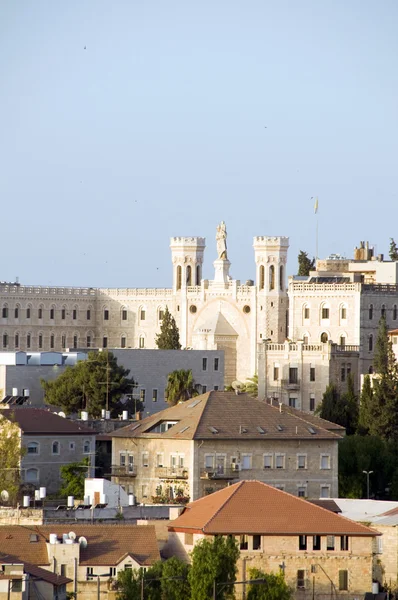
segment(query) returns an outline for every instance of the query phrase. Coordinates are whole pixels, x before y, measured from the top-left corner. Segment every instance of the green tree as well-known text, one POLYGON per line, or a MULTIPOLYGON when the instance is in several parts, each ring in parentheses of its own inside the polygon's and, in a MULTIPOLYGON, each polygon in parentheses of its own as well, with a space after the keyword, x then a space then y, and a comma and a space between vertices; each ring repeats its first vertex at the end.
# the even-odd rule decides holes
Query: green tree
POLYGON ((165 393, 166 398, 169 405, 173 406, 179 402, 187 400, 198 394, 195 388, 195 385, 192 374, 192 370, 175 370, 168 375, 165 393))
POLYGON ((22 458, 25 453, 25 449, 21 445, 20 430, 17 424, 11 418, 6 418, 0 415, 0 455, 1 459, 0 472, 0 491, 8 491, 10 503, 15 503, 20 485, 20 463, 22 458))
POLYGON ((141 584, 142 572, 137 570, 126 569, 124 570, 119 570, 117 578, 117 594, 116 596, 117 600, 140 600, 141 594, 141 584))
POLYGON ((251 568, 249 571, 249 576, 250 580, 264 580, 264 583, 260 584, 255 584, 249 585, 248 589, 247 600, 290 600, 293 596, 292 589, 287 585, 282 573, 275 574, 273 573, 266 573, 256 568, 251 568))
POLYGON ((390 243, 389 256, 392 261, 398 261, 398 249, 397 244, 396 244, 394 239, 392 238, 390 238, 390 243))
POLYGON ((310 272, 315 269, 315 257, 311 260, 308 256, 308 253, 301 250, 300 249, 298 257, 298 276, 308 276, 310 272))
POLYGON ((181 350, 181 345, 179 339, 179 331, 174 318, 169 311, 167 305, 164 313, 160 330, 160 333, 156 335, 156 344, 158 349, 165 350, 181 350))
POLYGON ((128 377, 130 371, 122 366, 118 365, 116 357, 109 351, 96 353, 90 352, 87 360, 78 362, 72 367, 67 367, 63 373, 56 379, 52 381, 40 380, 45 393, 45 401, 49 404, 60 407, 68 414, 84 409, 88 410, 92 416, 99 417, 102 409, 106 408, 107 398, 109 409, 115 416, 123 407, 119 402, 122 397, 131 392, 134 385, 134 380, 128 377))
POLYGON ((172 557, 163 563, 163 569, 161 585, 162 596, 162 600, 188 600, 191 596, 191 591, 188 577, 190 569, 190 565, 182 561, 176 557, 172 557))
POLYGON ((60 494, 63 496, 74 496, 75 498, 82 499, 84 498, 84 483, 90 463, 88 456, 83 461, 68 464, 60 467, 60 472, 63 484, 60 489, 60 494))
POLYGON ((226 537, 217 536, 212 540, 203 539, 195 546, 191 554, 192 561, 192 565, 188 575, 191 588, 191 600, 208 600, 212 598, 214 581, 221 583, 230 583, 232 584, 217 588, 217 600, 224 600, 234 598, 234 588, 233 584, 236 580, 237 566, 237 562, 239 555, 239 550, 236 540, 231 536, 226 537))
POLYGON ((348 377, 347 386, 348 388, 347 393, 341 395, 334 383, 330 383, 327 387, 323 395, 322 401, 315 412, 322 418, 340 425, 346 428, 347 433, 350 435, 356 432, 358 421, 358 400, 355 394, 354 387, 354 381, 351 372, 348 377))
POLYGON ((359 418, 359 424, 358 431, 363 435, 368 434, 372 416, 373 394, 373 389, 371 384, 371 380, 369 375, 365 375, 360 397, 359 418))
POLYGON ((245 382, 243 391, 252 397, 258 397, 258 375, 256 374, 252 377, 247 379, 247 381, 245 382))

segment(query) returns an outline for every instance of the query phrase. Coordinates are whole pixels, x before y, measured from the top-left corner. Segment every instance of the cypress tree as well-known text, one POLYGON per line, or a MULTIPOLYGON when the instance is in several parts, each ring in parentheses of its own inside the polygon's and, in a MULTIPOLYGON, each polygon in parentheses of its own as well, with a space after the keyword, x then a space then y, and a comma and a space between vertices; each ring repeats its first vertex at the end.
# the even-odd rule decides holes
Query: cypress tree
POLYGON ((301 276, 307 276, 309 275, 310 271, 315 269, 315 258, 312 259, 312 260, 308 257, 308 253, 301 250, 300 251, 298 257, 298 264, 299 266, 298 271, 298 275, 301 276))
POLYGON ((389 255, 391 260, 394 261, 398 261, 398 249, 397 244, 396 244, 394 239, 392 238, 390 238, 390 244, 389 255))
POLYGON ((181 350, 181 345, 179 339, 179 331, 174 318, 170 313, 167 306, 163 316, 162 325, 161 323, 160 333, 156 335, 156 344, 158 349, 165 350, 181 350))

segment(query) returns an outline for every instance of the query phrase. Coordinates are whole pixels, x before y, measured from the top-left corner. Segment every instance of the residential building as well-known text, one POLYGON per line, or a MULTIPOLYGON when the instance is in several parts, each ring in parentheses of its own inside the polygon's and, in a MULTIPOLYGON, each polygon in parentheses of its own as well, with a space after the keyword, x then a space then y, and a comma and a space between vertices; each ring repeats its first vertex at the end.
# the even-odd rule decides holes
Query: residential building
MULTIPOLYGON (((248 576, 248 569, 255 567, 267 573, 283 571, 287 583, 295 592, 295 598, 305 598, 308 593, 315 597, 359 597, 372 590, 373 572, 373 544, 379 534, 376 530, 349 520, 318 506, 258 481, 241 481, 222 490, 188 504, 182 514, 169 524, 170 537, 167 551, 189 561, 192 549, 203 539, 212 539, 215 535, 234 536, 239 544, 240 552, 237 581, 244 581, 248 576)), ((236 589, 240 597, 241 589, 236 589)))
POLYGON ((11 555, 13 559, 39 567, 56 576, 68 577, 67 591, 87 600, 97 600, 99 592, 102 598, 107 598, 119 571, 130 569, 147 568, 160 558, 156 536, 155 527, 150 525, 85 525, 73 524, 73 531, 65 534, 65 526, 56 525, 30 526, 0 526, 0 543, 3 553, 11 555))
POLYGON ((262 399, 272 399, 307 412, 313 412, 322 400, 323 394, 329 383, 334 383, 339 391, 343 393, 347 391, 347 382, 349 373, 353 376, 355 389, 360 390, 359 372, 360 350, 359 346, 340 346, 330 342, 322 343, 306 344, 302 341, 293 342, 285 341, 283 345, 265 341, 259 346, 258 357, 258 396, 262 399))
POLYGON ((112 433, 112 480, 123 485, 127 492, 135 494, 139 503, 158 502, 170 497, 179 501, 194 500, 242 479, 258 479, 298 495, 318 498, 338 495, 338 443, 345 429, 316 417, 275 407, 243 394, 212 391, 129 425, 112 433))
POLYGON ((64 576, 56 574, 50 571, 29 563, 16 563, 8 557, 0 557, 0 600, 28 600, 37 598, 41 600, 67 600, 66 587, 72 580, 64 576))
POLYGON ((57 493, 62 483, 60 472, 61 466, 74 462, 79 462, 86 458, 89 459, 88 474, 91 475, 95 465, 95 432, 79 423, 60 416, 50 411, 36 408, 21 408, 13 409, 9 408, 1 411, 0 416, 12 421, 19 427, 21 434, 21 445, 26 450, 21 462, 21 472, 24 483, 31 485, 32 491, 44 486, 49 494, 57 493))

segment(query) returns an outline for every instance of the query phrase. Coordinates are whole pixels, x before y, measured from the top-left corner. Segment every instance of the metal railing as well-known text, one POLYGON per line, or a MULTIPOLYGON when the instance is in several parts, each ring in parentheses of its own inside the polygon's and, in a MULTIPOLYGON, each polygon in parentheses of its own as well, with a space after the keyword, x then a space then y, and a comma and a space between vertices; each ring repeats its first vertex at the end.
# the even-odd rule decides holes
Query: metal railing
POLYGON ((188 479, 188 469, 185 467, 163 467, 159 466, 155 468, 155 476, 161 479, 188 479))
POLYGON ((209 479, 213 480, 234 479, 239 477, 239 468, 227 468, 220 466, 216 467, 208 467, 202 470, 200 474, 200 479, 209 479))
POLYGON ((112 465, 111 468, 111 476, 118 477, 136 477, 137 475, 137 470, 135 464, 134 466, 130 465, 123 466, 119 465, 112 465))

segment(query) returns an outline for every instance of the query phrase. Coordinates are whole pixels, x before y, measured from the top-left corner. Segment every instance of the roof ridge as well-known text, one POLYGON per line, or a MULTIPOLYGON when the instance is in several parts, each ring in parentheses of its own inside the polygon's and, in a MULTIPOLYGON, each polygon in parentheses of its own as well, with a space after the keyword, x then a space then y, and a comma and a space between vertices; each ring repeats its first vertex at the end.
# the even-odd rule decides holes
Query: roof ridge
MULTIPOLYGON (((284 413, 296 418, 297 418, 310 426, 314 427, 314 426, 319 428, 319 429, 339 438, 341 438, 341 435, 329 430, 324 426, 320 425, 316 425, 302 416, 298 414, 295 413, 297 412, 291 412, 288 410, 286 410, 281 412, 282 415, 284 413)), ((274 409, 278 411, 279 411, 279 408, 272 405, 267 405, 274 409)), ((325 419, 323 419, 319 417, 316 417, 328 422, 330 422, 325 419)), ((345 427, 339 426, 340 427, 345 431, 345 427)), ((303 413, 304 416, 307 413, 303 413)))
POLYGON ((220 506, 218 509, 207 522, 203 525, 202 530, 204 531, 207 526, 211 523, 211 521, 215 519, 219 513, 230 501, 235 495, 242 485, 247 480, 243 480, 234 485, 228 487, 234 487, 236 484, 236 488, 220 506))

